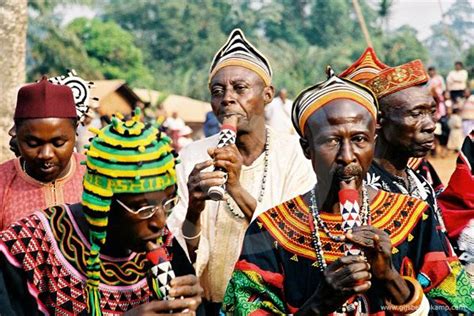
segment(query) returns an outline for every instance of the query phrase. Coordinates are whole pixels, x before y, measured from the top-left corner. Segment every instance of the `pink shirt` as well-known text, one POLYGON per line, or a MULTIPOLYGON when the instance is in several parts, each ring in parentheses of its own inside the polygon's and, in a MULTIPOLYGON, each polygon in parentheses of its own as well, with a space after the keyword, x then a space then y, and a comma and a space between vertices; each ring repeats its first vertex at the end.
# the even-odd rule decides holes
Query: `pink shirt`
POLYGON ((37 210, 41 210, 56 205, 66 203, 76 203, 81 201, 82 195, 82 179, 85 172, 86 168, 78 163, 82 160, 86 160, 82 154, 73 153, 70 170, 65 176, 50 183, 43 183, 34 179, 22 170, 19 158, 12 159, 0 165, 0 231, 5 229, 12 223, 31 214, 37 210))

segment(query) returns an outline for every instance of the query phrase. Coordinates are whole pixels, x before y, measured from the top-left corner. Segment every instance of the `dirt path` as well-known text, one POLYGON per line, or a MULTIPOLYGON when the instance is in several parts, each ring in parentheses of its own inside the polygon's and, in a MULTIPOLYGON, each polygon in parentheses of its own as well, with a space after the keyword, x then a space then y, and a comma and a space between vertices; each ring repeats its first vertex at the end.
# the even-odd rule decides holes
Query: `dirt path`
POLYGON ((432 164, 440 177, 444 185, 448 185, 447 184, 455 168, 456 164, 456 162, 457 154, 451 153, 453 154, 449 154, 446 158, 442 159, 443 158, 437 158, 429 157, 428 159, 432 164))

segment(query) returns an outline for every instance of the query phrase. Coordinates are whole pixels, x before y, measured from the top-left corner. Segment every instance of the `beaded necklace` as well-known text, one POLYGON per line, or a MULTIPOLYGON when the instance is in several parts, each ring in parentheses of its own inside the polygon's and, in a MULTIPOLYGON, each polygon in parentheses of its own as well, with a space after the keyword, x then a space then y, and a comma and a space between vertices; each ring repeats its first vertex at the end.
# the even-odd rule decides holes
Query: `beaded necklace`
MULTIPOLYGON (((327 225, 320 216, 319 210, 316 201, 315 187, 312 188, 310 199, 310 206, 313 218, 312 229, 311 231, 312 235, 312 241, 316 256, 317 264, 322 273, 328 267, 324 255, 321 239, 319 235, 319 230, 318 226, 321 227, 328 237, 335 242, 342 242, 342 235, 333 235, 330 231, 327 225)), ((367 189, 364 180, 362 187, 363 204, 361 210, 362 225, 366 225, 369 221, 369 199, 367 189)), ((355 310, 359 304, 357 300, 356 302, 348 304, 347 302, 336 312, 351 312, 355 310)))
MULTIPOLYGON (((260 204, 263 200, 263 197, 265 192, 266 184, 266 180, 268 172, 269 156, 269 149, 270 143, 269 130, 265 128, 266 135, 266 139, 264 147, 264 167, 261 184, 259 195, 257 200, 260 204)), ((240 218, 245 218, 245 216, 241 210, 237 210, 233 208, 233 207, 230 203, 230 196, 227 196, 226 202, 227 206, 232 214, 237 217, 240 218)))

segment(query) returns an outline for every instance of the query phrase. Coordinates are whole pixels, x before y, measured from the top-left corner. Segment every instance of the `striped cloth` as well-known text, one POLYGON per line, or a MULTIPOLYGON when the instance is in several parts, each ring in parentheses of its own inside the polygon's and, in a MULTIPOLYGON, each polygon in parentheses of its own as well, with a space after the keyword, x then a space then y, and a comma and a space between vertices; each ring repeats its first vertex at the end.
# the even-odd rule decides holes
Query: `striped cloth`
POLYGON ((209 73, 209 82, 216 73, 221 69, 227 66, 240 66, 253 71, 259 75, 267 86, 271 84, 272 70, 267 58, 252 45, 245 37, 243 31, 237 28, 233 30, 229 36, 227 41, 218 51, 215 55, 212 61, 209 73))
POLYGON ((328 79, 324 81, 303 90, 294 101, 292 111, 292 121, 296 130, 301 137, 304 137, 304 131, 307 120, 314 112, 330 102, 337 99, 348 99, 354 101, 367 109, 376 121, 378 109, 378 103, 373 93, 366 87, 350 80, 337 77, 329 65, 327 71, 328 79))

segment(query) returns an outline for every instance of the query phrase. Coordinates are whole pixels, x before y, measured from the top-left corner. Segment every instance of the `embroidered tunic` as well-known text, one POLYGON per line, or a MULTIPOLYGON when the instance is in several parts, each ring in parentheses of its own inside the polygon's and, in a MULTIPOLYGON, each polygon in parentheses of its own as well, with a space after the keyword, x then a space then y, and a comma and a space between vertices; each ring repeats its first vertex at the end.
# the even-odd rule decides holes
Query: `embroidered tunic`
MULTIPOLYGON (((312 219, 311 211, 300 196, 264 212, 249 227, 244 240, 243 250, 227 289, 223 305, 224 311, 231 315, 281 315, 295 313, 315 292, 324 276, 318 267, 309 224, 312 219)), ((393 245, 392 256, 393 265, 402 275, 415 277, 420 282, 432 306, 440 306, 441 312, 453 307, 474 310, 472 288, 465 273, 456 257, 447 257, 442 242, 434 232, 436 223, 426 203, 407 196, 380 191, 370 204, 370 212, 373 226, 388 232, 393 245)), ((335 242, 326 235, 323 230, 319 230, 325 259, 328 265, 344 254, 344 246, 342 242, 335 242)), ((369 307, 369 315, 386 315, 382 308, 385 303, 380 296, 381 286, 376 282, 372 282, 372 288, 363 296, 369 307)), ((342 219, 340 215, 321 212, 321 217, 327 224, 332 234, 342 234, 342 219)))
POLYGON ((85 157, 80 154, 74 153, 71 157, 71 164, 70 169, 65 176, 50 183, 43 183, 36 180, 23 171, 18 158, 10 160, 0 165, 0 231, 7 228, 10 224, 39 210, 56 205, 66 203, 76 203, 81 201, 82 193, 82 179, 85 172, 85 167, 79 164, 85 157))
POLYGON ((436 193, 431 185, 423 176, 416 172, 408 165, 407 172, 409 178, 410 186, 409 190, 395 177, 374 161, 373 161, 366 178, 367 184, 377 189, 400 194, 408 195, 426 202, 434 213, 436 220, 441 224, 437 226, 438 230, 445 232, 445 227, 441 212, 436 199, 436 193))
MULTIPOLYGON (((233 215, 224 201, 216 201, 208 200, 201 215, 201 234, 195 267, 198 276, 205 292, 204 297, 209 301, 218 303, 222 301, 228 281, 233 271, 233 267, 239 256, 248 221, 233 215)), ((276 132, 269 128, 269 138, 268 170, 266 180, 266 185, 262 202, 257 204, 254 217, 266 210, 294 196, 305 192, 315 185, 316 180, 309 160, 304 157, 300 146, 294 137, 276 132)), ((176 206, 167 222, 169 228, 184 249, 188 249, 182 235, 182 225, 185 219, 188 206, 188 195, 187 184, 189 175, 196 164, 211 159, 207 153, 207 148, 216 147, 218 140, 218 134, 211 137, 195 142, 184 148, 180 153, 181 163, 176 166, 180 199, 180 203, 176 206)), ((249 166, 242 166, 240 181, 242 185, 255 199, 259 197, 264 169, 264 152, 249 166)), ((240 210, 235 202, 231 198, 230 202, 234 209, 240 210)))
MULTIPOLYGON (((86 283, 86 262, 90 248, 90 244, 78 227, 68 206, 62 205, 39 211, 15 223, 6 230, 0 233, 0 314, 4 315, 25 314, 86 315, 86 298, 84 294, 86 283)), ((145 277, 148 267, 145 253, 133 253, 125 258, 117 258, 101 255, 101 267, 99 291, 101 295, 101 308, 104 315, 115 315, 120 314, 150 300, 151 296, 145 277)), ((194 274, 194 270, 179 245, 172 242, 168 250, 172 258, 171 262, 176 275, 194 274)), ((77 204, 70 207, 81 207, 77 204)))

